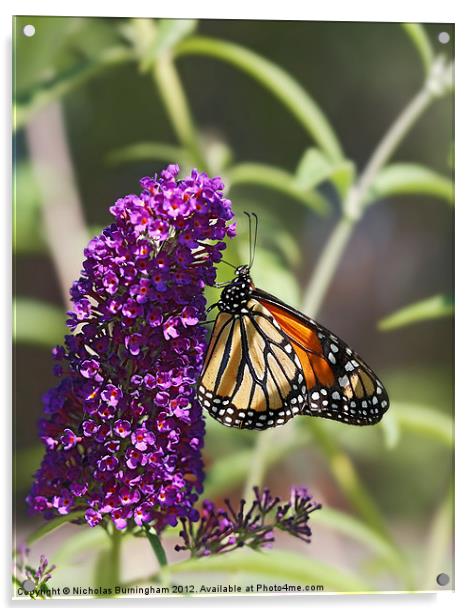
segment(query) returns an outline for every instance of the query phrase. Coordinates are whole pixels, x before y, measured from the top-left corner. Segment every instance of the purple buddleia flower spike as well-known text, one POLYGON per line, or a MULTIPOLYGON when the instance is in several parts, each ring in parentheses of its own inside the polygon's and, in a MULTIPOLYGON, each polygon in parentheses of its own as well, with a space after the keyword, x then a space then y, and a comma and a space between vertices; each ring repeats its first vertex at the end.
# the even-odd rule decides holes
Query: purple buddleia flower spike
POLYGON ((315 503, 305 488, 293 488, 288 502, 280 505, 280 498, 272 496, 268 488, 261 491, 254 486, 255 498, 247 508, 245 500, 241 499, 238 510, 234 508, 228 499, 224 500, 226 508, 220 508, 210 501, 204 500, 198 521, 181 518, 182 528, 180 535, 183 544, 175 546, 176 551, 189 550, 192 556, 197 557, 232 551, 240 547, 246 546, 257 550, 270 547, 274 541, 276 528, 306 542, 310 542, 311 530, 308 524, 310 514, 321 508, 320 504, 315 503))
POLYGON ((61 382, 44 396, 44 410, 39 433, 47 450, 27 500, 30 508, 48 518, 82 510, 85 522, 92 527, 112 521, 119 530, 148 523, 158 531, 181 518, 194 519, 197 515, 194 505, 202 489, 203 469, 201 455, 204 433, 202 412, 195 398, 195 383, 201 369, 206 346, 205 328, 198 323, 205 320, 204 288, 215 281, 216 265, 226 244, 221 239, 235 234, 231 204, 223 195, 222 180, 195 171, 179 182, 177 165, 171 165, 158 176, 142 178, 140 195, 131 194, 120 199, 109 209, 116 220, 88 244, 81 275, 71 288, 72 310, 67 314, 71 334, 66 336, 64 347, 55 347, 53 356, 60 364, 61 382))

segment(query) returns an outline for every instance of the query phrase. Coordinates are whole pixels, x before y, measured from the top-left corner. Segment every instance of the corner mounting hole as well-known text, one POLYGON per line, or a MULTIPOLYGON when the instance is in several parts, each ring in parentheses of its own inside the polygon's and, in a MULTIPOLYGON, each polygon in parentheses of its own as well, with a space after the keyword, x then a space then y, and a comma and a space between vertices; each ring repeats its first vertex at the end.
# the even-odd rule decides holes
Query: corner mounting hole
POLYGON ((438 35, 438 39, 441 44, 447 44, 450 40, 450 35, 446 32, 440 32, 438 35))
POLYGON ((25 25, 23 29, 23 34, 27 37, 33 37, 35 34, 36 30, 34 25, 30 24, 26 25, 25 25))
POLYGON ((449 575, 448 575, 445 573, 441 573, 437 576, 436 580, 437 584, 441 586, 445 586, 449 583, 450 579, 449 575))

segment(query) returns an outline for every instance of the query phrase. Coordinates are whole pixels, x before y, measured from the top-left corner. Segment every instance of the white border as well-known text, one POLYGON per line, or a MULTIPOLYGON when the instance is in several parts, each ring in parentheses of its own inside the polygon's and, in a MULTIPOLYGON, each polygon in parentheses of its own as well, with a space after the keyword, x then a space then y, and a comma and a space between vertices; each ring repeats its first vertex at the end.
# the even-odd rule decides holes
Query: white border
MULTIPOLYGON (((138 0, 128 3, 107 2, 103 0, 85 0, 72 4, 57 0, 27 1, 5 0, 0 9, 0 27, 3 55, 2 95, 0 184, 3 188, 2 219, 2 272, 5 285, 1 303, 0 334, 5 345, 0 357, 0 386, 8 402, 3 407, 4 418, 9 416, 11 400, 9 395, 11 380, 10 334, 11 322, 9 302, 10 290, 10 184, 11 164, 10 147, 11 131, 10 108, 10 88, 11 16, 15 14, 170 17, 231 18, 348 21, 410 21, 456 23, 456 190, 457 204, 456 227, 456 344, 457 350, 456 385, 456 592, 433 595, 409 595, 286 597, 220 599, 197 599, 191 603, 150 601, 150 609, 180 609, 186 605, 194 612, 225 609, 229 613, 239 612, 249 606, 260 607, 264 604, 273 613, 284 613, 293 608, 314 610, 320 607, 329 612, 350 611, 354 615, 380 612, 381 608, 384 614, 399 613, 400 609, 416 610, 418 614, 443 615, 453 609, 458 613, 468 613, 467 605, 472 605, 470 594, 472 559, 472 518, 474 514, 472 494, 472 456, 474 432, 473 375, 473 306, 470 292, 472 287, 472 257, 469 248, 472 243, 474 200, 472 182, 474 161, 472 119, 474 98, 471 62, 474 52, 472 42, 474 38, 472 17, 468 2, 431 1, 409 0, 386 3, 374 0, 316 2, 311 5, 308 0, 297 0, 279 5, 274 2, 241 0, 235 4, 206 0, 182 0, 178 3, 138 0)), ((3 588, 8 590, 10 542, 8 506, 0 506, 3 547, 3 588)), ((3 430, 4 444, 3 468, 6 472, 6 498, 2 503, 9 503, 9 475, 11 447, 8 420, 4 420, 3 430)), ((131 608, 131 600, 114 601, 82 604, 88 609, 104 609, 131 608)), ((37 602, 29 607, 50 609, 65 606, 62 602, 37 602)), ((148 608, 141 602, 140 609, 148 608)), ((9 601, 4 594, 4 604, 9 601)), ((15 609, 29 609, 22 606, 15 609)))

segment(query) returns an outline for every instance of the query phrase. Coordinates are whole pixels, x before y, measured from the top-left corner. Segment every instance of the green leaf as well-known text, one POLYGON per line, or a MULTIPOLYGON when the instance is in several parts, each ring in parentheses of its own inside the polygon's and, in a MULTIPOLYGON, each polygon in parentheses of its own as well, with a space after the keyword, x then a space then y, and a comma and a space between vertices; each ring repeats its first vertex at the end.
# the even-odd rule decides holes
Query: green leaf
POLYGON ((187 55, 202 55, 214 57, 231 64, 255 79, 285 105, 332 161, 338 161, 343 159, 342 149, 332 127, 322 111, 316 103, 298 82, 294 80, 292 76, 280 67, 252 51, 235 44, 207 37, 195 36, 188 38, 177 45, 174 51, 176 57, 187 55))
MULTIPOLYGON (((386 525, 386 520, 362 481, 352 460, 332 437, 327 427, 320 422, 310 420, 306 422, 307 429, 313 436, 320 450, 325 457, 330 470, 340 489, 348 501, 372 529, 387 541, 394 545, 386 525)), ((300 422, 304 429, 304 424, 300 422)))
POLYGON ((154 529, 149 529, 151 528, 144 524, 146 534, 150 544, 156 557, 160 567, 167 567, 167 558, 166 553, 162 545, 159 537, 156 533, 154 529))
POLYGON ((22 343, 48 346, 48 347, 61 343, 66 332, 65 323, 65 316, 63 311, 55 306, 36 300, 24 298, 15 298, 13 302, 13 338, 16 343, 22 343))
POLYGON ((449 317, 454 314, 454 303, 452 297, 445 295, 437 295, 412 304, 398 310, 379 321, 378 328, 383 331, 387 331, 407 326, 417 322, 442 318, 449 317))
POLYGON ((453 447, 454 443, 454 427, 452 418, 432 408, 414 403, 394 401, 392 401, 389 413, 395 414, 402 430, 418 433, 426 437, 432 438, 449 447, 453 447))
POLYGON ((55 518, 34 531, 29 535, 26 541, 27 545, 31 545, 36 542, 53 532, 58 528, 63 525, 70 522, 80 519, 84 517, 84 511, 75 511, 68 514, 55 518))
POLYGON ((115 165, 129 162, 142 161, 153 161, 176 162, 183 166, 189 164, 189 157, 184 148, 170 144, 155 142, 141 142, 115 149, 109 153, 106 160, 110 164, 115 165))
MULTIPOLYGON (((384 561, 393 571, 405 578, 406 570, 404 560, 392 545, 366 524, 346 513, 325 506, 312 515, 312 527, 321 526, 333 529, 358 542, 365 546, 384 561)), ((317 540, 317 530, 314 534, 317 540)))
POLYGON ((371 203, 383 198, 397 195, 412 194, 426 195, 433 196, 446 201, 451 204, 454 202, 454 186, 452 180, 428 168, 418 164, 412 163, 394 163, 383 168, 376 177, 371 187, 368 192, 367 203, 371 203))
POLYGON ((328 159, 321 151, 316 148, 309 148, 304 154, 300 161, 296 170, 295 179, 298 184, 304 189, 309 190, 326 181, 332 182, 336 188, 341 198, 344 198, 353 180, 355 171, 354 164, 350 161, 344 161, 335 163, 328 159))
POLYGON ((178 43, 197 29, 197 20, 191 19, 161 19, 158 23, 155 29, 155 37, 149 48, 142 58, 140 65, 141 70, 147 70, 152 66, 154 61, 164 53, 169 52, 178 43))
POLYGON ((293 175, 283 169, 259 163, 242 163, 232 167, 226 171, 225 180, 229 189, 239 185, 256 185, 268 188, 282 193, 303 204, 319 214, 325 214, 329 208, 327 201, 321 194, 315 191, 301 187, 293 175))
POLYGON ((396 415, 392 413, 388 413, 384 415, 383 421, 378 424, 383 433, 384 437, 385 444, 388 449, 394 449, 398 443, 400 438, 400 426, 396 415))
POLYGON ((434 58, 434 53, 429 38, 422 24, 415 23, 402 23, 401 25, 405 32, 408 36, 418 53, 424 68, 425 74, 428 74, 434 58))
POLYGON ((203 572, 236 573, 243 573, 250 578, 272 581, 280 580, 287 583, 305 585, 323 585, 326 592, 357 592, 368 591, 372 588, 368 583, 347 572, 335 568, 325 563, 289 551, 271 550, 265 553, 241 549, 227 554, 191 559, 170 565, 169 570, 172 574, 179 573, 199 573, 203 572))

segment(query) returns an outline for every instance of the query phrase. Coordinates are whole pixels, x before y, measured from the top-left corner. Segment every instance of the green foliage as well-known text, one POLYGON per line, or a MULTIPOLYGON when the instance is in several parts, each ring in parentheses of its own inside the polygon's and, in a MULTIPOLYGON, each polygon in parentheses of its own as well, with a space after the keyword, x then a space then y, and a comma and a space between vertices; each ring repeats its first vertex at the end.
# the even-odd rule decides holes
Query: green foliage
POLYGON ((454 186, 452 180, 437 173, 419 164, 407 163, 393 163, 382 169, 376 177, 372 185, 367 201, 372 202, 386 197, 411 194, 433 196, 452 204, 454 200, 454 186))
POLYGON ((369 525, 365 524, 353 516, 338 510, 327 507, 323 507, 314 518, 314 531, 317 538, 319 527, 324 527, 332 529, 345 536, 363 545, 371 552, 383 561, 390 569, 403 578, 407 578, 407 569, 405 561, 391 543, 387 541, 376 532, 375 533, 369 525))
POLYGON ((145 525, 145 531, 150 544, 160 566, 161 567, 165 567, 167 564, 167 559, 165 551, 162 545, 159 537, 154 530, 145 525))
POLYGON ((313 99, 308 94, 285 70, 246 48, 227 42, 200 36, 194 36, 183 41, 175 49, 176 57, 187 55, 207 55, 229 63, 233 65, 255 79, 283 103, 308 132, 314 140, 328 156, 331 160, 338 161, 343 159, 342 151, 334 131, 324 114, 313 99))
POLYGON ((49 347, 61 343, 66 332, 64 311, 61 309, 37 300, 19 297, 14 299, 13 304, 13 338, 16 343, 31 344, 49 347))
POLYGON ((448 317, 454 315, 454 303, 451 297, 444 295, 438 295, 425 299, 400 309, 381 320, 378 324, 379 330, 387 331, 411 325, 418 322, 448 317))
POLYGON ((426 438, 431 438, 435 439, 444 445, 450 448, 454 446, 454 427, 452 418, 448 417, 433 409, 426 406, 407 402, 400 402, 396 401, 391 403, 391 408, 390 412, 395 416, 400 425, 401 429, 416 433, 426 438))
POLYGON ((303 155, 298 165, 296 172, 296 182, 304 189, 308 190, 316 187, 324 182, 329 181, 334 185, 338 192, 341 199, 344 199, 355 175, 355 170, 354 165, 350 160, 333 162, 319 150, 316 148, 309 148, 303 155))
POLYGON ((428 74, 434 58, 434 52, 428 36, 423 25, 416 23, 405 23, 400 24, 411 41, 415 48, 423 65, 425 73, 428 74))
POLYGON ((328 212, 328 205, 325 199, 320 193, 307 189, 301 187, 296 179, 285 170, 258 163, 242 163, 227 170, 225 178, 229 187, 233 187, 244 184, 250 184, 262 186, 281 192, 286 195, 308 207, 319 214, 328 212))
POLYGON ((142 55, 141 64, 141 68, 145 70, 151 68, 155 60, 165 53, 172 52, 173 48, 182 40, 195 31, 197 27, 197 21, 184 19, 174 20, 160 20, 155 29, 155 35, 147 52, 142 55))
POLYGON ((242 550, 227 554, 187 560, 169 566, 170 573, 202 573, 206 572, 233 573, 244 572, 249 584, 257 584, 257 580, 272 582, 280 581, 284 583, 323 585, 326 592, 362 592, 371 590, 371 585, 366 581, 360 579, 353 575, 316 560, 289 551, 273 550, 263 553, 247 550, 242 550))

